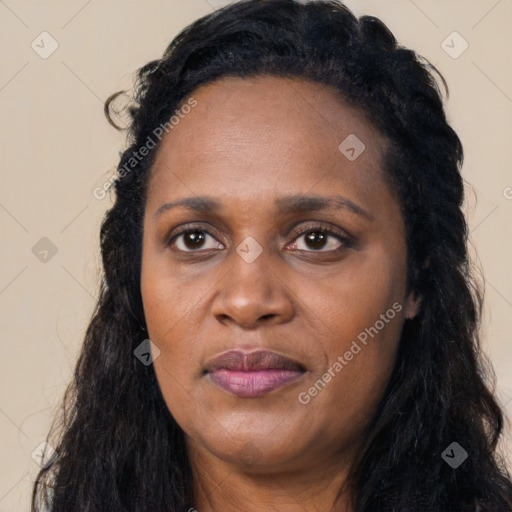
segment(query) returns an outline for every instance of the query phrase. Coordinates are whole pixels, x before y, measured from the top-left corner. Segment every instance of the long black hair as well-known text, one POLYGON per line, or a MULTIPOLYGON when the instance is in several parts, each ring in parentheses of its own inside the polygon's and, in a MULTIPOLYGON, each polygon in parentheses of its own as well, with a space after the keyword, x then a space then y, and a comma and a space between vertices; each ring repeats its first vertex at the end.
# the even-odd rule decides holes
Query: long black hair
MULTIPOLYGON (((348 8, 336 1, 248 0, 232 4, 192 23, 172 41, 162 56, 139 69, 129 113, 128 148, 122 153, 114 183, 115 201, 103 220, 100 237, 103 270, 99 299, 86 333, 73 380, 65 395, 63 410, 47 439, 59 454, 53 463, 39 473, 32 495, 32 509, 58 512, 129 511, 184 511, 193 506, 192 477, 182 431, 165 405, 152 365, 145 366, 134 355, 134 350, 147 336, 140 287, 142 225, 148 179, 159 146, 154 129, 167 123, 198 86, 226 76, 249 77, 263 74, 300 78, 334 87, 348 103, 356 107, 380 132, 387 142, 383 170, 400 204, 406 228, 408 288, 422 298, 420 314, 405 323, 394 369, 380 405, 361 437, 362 448, 349 473, 355 512, 512 511, 512 486, 507 470, 496 449, 503 425, 503 414, 491 391, 493 372, 481 353, 478 332, 482 301, 481 284, 474 278, 468 255, 468 228, 461 209, 464 191, 461 173, 463 150, 459 138, 446 121, 440 84, 449 93, 443 76, 426 60, 398 43, 382 21, 369 15, 356 18, 348 8), (464 448, 468 458, 456 469, 447 460, 455 453, 464 448), (154 146, 144 158, 133 157, 151 139, 154 146)), ((108 99, 104 109, 114 125, 112 109, 118 93, 108 99)))

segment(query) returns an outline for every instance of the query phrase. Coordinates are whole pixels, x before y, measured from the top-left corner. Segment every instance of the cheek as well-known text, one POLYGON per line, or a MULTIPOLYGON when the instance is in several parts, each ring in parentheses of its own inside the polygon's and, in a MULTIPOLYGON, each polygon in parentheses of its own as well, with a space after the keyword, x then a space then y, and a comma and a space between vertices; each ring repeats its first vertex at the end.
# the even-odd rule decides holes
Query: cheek
POLYGON ((199 376, 201 372, 197 357, 198 346, 196 334, 199 326, 198 317, 201 306, 201 288, 192 284, 182 289, 178 283, 164 274, 158 274, 153 266, 151 275, 143 276, 141 285, 144 308, 149 338, 160 348, 160 356, 154 360, 154 369, 161 392, 169 410, 184 431, 188 432, 190 425, 194 425, 201 416, 200 401, 196 399, 190 375, 199 376))
POLYGON ((379 330, 384 338, 395 338, 401 329, 400 312, 404 307, 405 275, 400 260, 382 252, 374 256, 356 255, 353 264, 347 265, 347 270, 319 280, 303 280, 301 287, 301 294, 308 307, 324 326, 325 338, 329 343, 328 349, 329 353, 344 349, 347 342, 357 338, 359 334, 378 323, 379 330), (385 315, 390 310, 385 320, 392 320, 398 317, 398 321, 383 321, 380 315, 385 315), (399 304, 393 309, 395 303, 399 304))
POLYGON ((147 257, 143 256, 141 280, 141 288, 144 310, 149 338, 157 345, 161 352, 154 364, 158 380, 166 400, 170 406, 169 396, 176 403, 187 400, 193 392, 192 381, 202 375, 200 338, 200 330, 204 323, 207 312, 208 294, 217 278, 211 275, 200 278, 192 273, 178 279, 181 274, 173 267, 165 256, 156 257, 148 251, 147 257))
POLYGON ((145 316, 150 339, 157 344, 161 351, 170 354, 174 357, 179 356, 181 352, 185 357, 187 352, 193 351, 194 346, 194 326, 198 327, 197 318, 198 313, 201 308, 201 298, 204 294, 202 287, 197 283, 182 287, 174 280, 165 277, 156 272, 142 282, 142 293, 145 316))
POLYGON ((174 330, 181 328, 181 324, 186 321, 193 310, 200 307, 202 297, 207 291, 208 287, 204 280, 197 279, 192 275, 187 275, 186 279, 178 278, 182 273, 172 262, 165 249, 159 251, 148 240, 143 249, 141 280, 141 289, 144 311, 150 336, 153 336, 155 342, 166 344, 168 339, 172 339, 174 330))
MULTIPOLYGON (((304 297, 309 297, 308 305, 318 320, 318 326, 322 330, 316 341, 327 356, 328 363, 313 376, 311 386, 303 390, 302 403, 309 402, 306 406, 317 411, 319 416, 328 409, 330 418, 326 429, 331 429, 331 425, 343 425, 354 433, 370 419, 383 393, 394 365, 396 351, 403 323, 405 277, 397 260, 382 255, 376 259, 365 261, 361 257, 358 265, 352 266, 350 272, 340 274, 323 282, 310 283, 303 289, 304 297)), ((332 427, 334 436, 336 427, 332 427)))

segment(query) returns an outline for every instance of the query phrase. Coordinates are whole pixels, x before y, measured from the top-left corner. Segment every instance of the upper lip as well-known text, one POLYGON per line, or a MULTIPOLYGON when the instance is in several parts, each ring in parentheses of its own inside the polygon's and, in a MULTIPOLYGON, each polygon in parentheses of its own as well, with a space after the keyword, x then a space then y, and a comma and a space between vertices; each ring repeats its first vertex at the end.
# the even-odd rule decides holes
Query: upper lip
POLYGON ((221 369, 236 371, 253 371, 275 369, 297 371, 304 371, 304 367, 299 363, 287 357, 272 351, 264 350, 259 350, 251 352, 246 352, 238 350, 231 350, 221 354, 213 359, 205 366, 208 373, 221 369))

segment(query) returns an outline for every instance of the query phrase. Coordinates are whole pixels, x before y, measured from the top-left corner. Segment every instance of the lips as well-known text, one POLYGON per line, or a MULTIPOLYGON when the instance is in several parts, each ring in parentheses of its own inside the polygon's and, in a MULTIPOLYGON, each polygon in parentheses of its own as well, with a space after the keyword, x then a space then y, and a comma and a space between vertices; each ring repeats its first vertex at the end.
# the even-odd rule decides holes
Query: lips
POLYGON ((298 379, 304 374, 305 368, 298 362, 272 351, 259 351, 247 353, 242 351, 232 350, 215 358, 206 365, 206 372, 212 382, 226 391, 243 398, 254 398, 259 397, 298 379))
POLYGON ((275 352, 262 350, 248 353, 236 350, 232 350, 217 357, 207 365, 207 372, 213 372, 220 369, 235 371, 243 371, 247 372, 265 370, 279 370, 304 371, 304 367, 298 363, 290 359, 275 352))

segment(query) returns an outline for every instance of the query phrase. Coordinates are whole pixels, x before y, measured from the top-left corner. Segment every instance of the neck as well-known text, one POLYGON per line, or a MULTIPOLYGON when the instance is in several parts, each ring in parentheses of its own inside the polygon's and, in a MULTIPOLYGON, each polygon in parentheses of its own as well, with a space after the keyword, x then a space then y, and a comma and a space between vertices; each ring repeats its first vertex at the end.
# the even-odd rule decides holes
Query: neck
POLYGON ((318 464, 305 467, 294 466, 286 469, 235 466, 217 458, 210 453, 205 453, 189 443, 189 457, 193 474, 194 488, 194 509, 198 512, 260 512, 265 509, 275 512, 353 512, 349 502, 348 491, 337 497, 346 480, 349 465, 336 460, 336 468, 325 459, 318 464))

